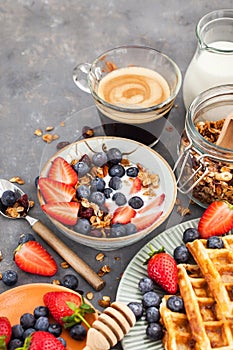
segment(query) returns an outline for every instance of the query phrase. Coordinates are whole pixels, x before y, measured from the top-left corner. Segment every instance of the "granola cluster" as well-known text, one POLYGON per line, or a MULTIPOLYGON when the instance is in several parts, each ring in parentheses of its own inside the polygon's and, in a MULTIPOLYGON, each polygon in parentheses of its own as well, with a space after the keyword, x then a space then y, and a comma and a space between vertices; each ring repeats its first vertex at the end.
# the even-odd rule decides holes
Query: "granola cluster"
MULTIPOLYGON (((214 159, 210 157, 205 157, 204 160, 208 167, 208 171, 206 175, 200 180, 199 180, 203 175, 206 169, 205 165, 196 173, 193 179, 194 182, 198 182, 195 186, 192 192, 193 197, 197 199, 198 201, 207 205, 216 200, 226 200, 233 205, 233 163, 214 159)), ((224 119, 216 121, 201 121, 196 124, 196 128, 201 135, 208 141, 215 144, 216 143, 224 123, 224 119)), ((191 165, 187 172, 186 168, 186 177, 190 176, 193 171, 197 170, 200 164, 198 160, 200 155, 192 149, 190 155, 191 153, 191 165)), ((183 146, 187 146, 188 140, 184 138, 183 141, 183 146)))

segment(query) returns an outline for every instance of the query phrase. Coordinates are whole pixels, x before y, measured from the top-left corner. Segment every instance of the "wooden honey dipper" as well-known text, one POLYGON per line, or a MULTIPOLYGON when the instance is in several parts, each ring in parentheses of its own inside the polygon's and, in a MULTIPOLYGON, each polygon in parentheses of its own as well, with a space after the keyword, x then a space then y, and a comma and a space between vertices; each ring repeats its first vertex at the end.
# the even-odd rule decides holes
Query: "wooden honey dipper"
POLYGON ((106 308, 103 313, 99 315, 98 319, 93 322, 91 328, 88 330, 87 335, 86 345, 82 350, 107 350, 114 346, 119 341, 124 337, 135 324, 136 320, 135 316, 129 307, 125 304, 121 302, 116 301, 106 308))

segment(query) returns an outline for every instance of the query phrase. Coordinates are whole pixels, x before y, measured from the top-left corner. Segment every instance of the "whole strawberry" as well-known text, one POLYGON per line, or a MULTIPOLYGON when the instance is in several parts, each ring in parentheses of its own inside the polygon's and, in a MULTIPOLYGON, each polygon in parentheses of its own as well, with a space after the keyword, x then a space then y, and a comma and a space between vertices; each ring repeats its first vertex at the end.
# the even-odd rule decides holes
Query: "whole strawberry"
POLYGON ((48 332, 42 331, 37 331, 33 333, 32 334, 32 335, 25 339, 25 340, 24 344, 22 348, 18 348, 21 350, 64 350, 66 349, 59 339, 58 340, 55 336, 48 332))
POLYGON ((0 317, 0 349, 7 349, 7 345, 9 342, 11 337, 12 331, 10 322, 7 317, 1 316, 0 317))
POLYGON ((172 256, 165 252, 163 246, 160 250, 156 251, 150 246, 151 251, 147 260, 144 264, 147 264, 147 272, 149 277, 163 289, 170 294, 176 294, 178 287, 178 275, 177 266, 176 262, 172 256))
POLYGON ((76 324, 81 322, 85 323, 88 328, 90 328, 90 326, 84 317, 86 313, 95 313, 94 309, 88 304, 85 303, 82 297, 77 294, 70 292, 65 292, 48 292, 43 296, 43 300, 45 304, 48 308, 51 314, 55 320, 57 322, 66 328, 69 328, 76 324))

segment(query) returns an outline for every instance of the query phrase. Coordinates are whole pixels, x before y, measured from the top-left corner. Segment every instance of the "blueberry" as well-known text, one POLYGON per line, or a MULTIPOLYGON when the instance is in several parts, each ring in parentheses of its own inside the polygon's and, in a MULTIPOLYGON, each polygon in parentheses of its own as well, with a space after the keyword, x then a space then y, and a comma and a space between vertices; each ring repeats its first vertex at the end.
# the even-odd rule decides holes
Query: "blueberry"
POLYGON ((14 205, 17 199, 16 193, 15 192, 10 190, 7 190, 2 193, 1 201, 3 205, 8 207, 9 206, 10 206, 14 205))
POLYGON ((144 308, 148 308, 152 306, 159 307, 159 306, 161 302, 161 298, 158 293, 157 293, 153 291, 149 291, 144 294, 142 298, 142 303, 144 308))
POLYGON ((48 317, 42 316, 38 318, 35 323, 34 328, 37 330, 43 331, 47 331, 49 327, 49 322, 48 317))
POLYGON ((62 278, 61 283, 62 285, 70 289, 75 290, 78 288, 79 281, 78 281, 77 277, 73 274, 67 274, 62 278))
POLYGON ((87 332, 83 325, 79 324, 77 324, 75 325, 70 328, 69 333, 72 338, 76 340, 80 340, 80 341, 85 339, 87 332))
POLYGON ((107 156, 108 162, 112 164, 116 164, 120 162, 122 159, 122 155, 121 151, 117 148, 112 148, 107 151, 107 156))
POLYGON ((36 332, 37 331, 33 328, 29 328, 25 330, 23 336, 23 338, 24 340, 29 337, 32 333, 36 332))
POLYGON ((10 350, 14 350, 22 347, 24 342, 23 341, 23 340, 16 338, 15 339, 11 339, 7 346, 7 349, 10 350))
POLYGON ((84 161, 81 161, 77 162, 77 163, 73 165, 74 170, 77 172, 79 177, 82 177, 87 174, 90 169, 89 165, 85 162, 84 161))
POLYGON ((36 320, 33 314, 29 313, 23 313, 25 314, 21 315, 20 319, 20 323, 24 330, 30 328, 34 328, 34 327, 36 320))
POLYGON ((115 190, 119 190, 122 186, 122 182, 120 177, 116 176, 114 177, 112 177, 109 182, 109 187, 115 190))
POLYGON ((22 339, 23 337, 24 330, 22 326, 20 324, 16 324, 12 326, 12 334, 11 338, 13 339, 17 338, 18 339, 22 339))
POLYGON ((75 230, 80 233, 83 234, 89 234, 91 230, 91 225, 89 221, 87 220, 89 219, 81 218, 80 218, 75 226, 75 230))
POLYGON ((90 195, 90 190, 88 186, 84 185, 81 185, 77 188, 76 193, 78 199, 84 198, 88 199, 90 195))
POLYGON ((187 228, 183 233, 183 241, 186 245, 186 243, 194 241, 194 240, 199 238, 200 236, 198 230, 195 228, 187 228))
POLYGON ((112 166, 108 169, 110 170, 108 171, 110 176, 113 177, 117 176, 119 177, 123 177, 125 174, 125 170, 123 166, 119 164, 116 164, 112 166))
POLYGON ((127 233, 126 228, 125 226, 127 225, 119 224, 113 224, 111 228, 111 231, 110 232, 113 237, 118 237, 125 236, 127 233))
POLYGON ((121 206, 125 204, 126 204, 127 200, 125 195, 124 194, 120 192, 116 192, 112 197, 112 200, 115 201, 116 205, 121 206))
POLYGON ((138 302, 131 302, 126 305, 131 309, 131 310, 134 314, 136 318, 136 320, 138 320, 142 317, 143 313, 143 307, 142 303, 138 302))
POLYGON ((107 158, 107 154, 104 152, 98 152, 93 155, 92 160, 93 164, 99 167, 101 167, 105 164, 106 164, 108 159, 107 158))
POLYGON ((137 209, 141 208, 144 204, 144 201, 138 196, 134 196, 130 198, 128 202, 128 203, 133 209, 137 209))
POLYGON ((129 235, 133 234, 137 232, 137 230, 136 226, 132 223, 129 223, 124 225, 126 230, 126 234, 129 235))
POLYGON ((132 177, 137 177, 139 170, 137 167, 132 167, 134 166, 130 167, 126 170, 126 172, 127 176, 132 177))
POLYGON ((57 323, 52 323, 54 324, 50 324, 48 328, 48 332, 52 334, 56 337, 59 337, 61 335, 62 331, 62 327, 61 325, 57 323))
POLYGON ((2 273, 2 280, 4 284, 8 286, 12 286, 16 284, 18 280, 18 275, 16 271, 10 270, 8 270, 2 273))
POLYGON ((91 188, 90 188, 92 192, 98 191, 103 192, 106 184, 104 180, 101 178, 97 176, 91 181, 90 187, 91 185, 91 188))
POLYGON ((109 199, 110 198, 113 191, 112 189, 108 187, 109 188, 105 188, 103 192, 105 196, 106 199, 109 199))
POLYGON ((152 279, 148 277, 144 277, 140 279, 138 283, 138 287, 141 292, 141 293, 145 294, 145 293, 153 290, 155 286, 155 285, 152 279))
POLYGON ((174 258, 178 264, 181 263, 187 263, 190 257, 191 257, 189 251, 187 247, 183 245, 181 245, 176 247, 173 253, 174 258))
POLYGON ((24 234, 20 235, 19 242, 18 240, 18 245, 25 243, 29 241, 36 241, 36 240, 33 234, 29 233, 24 234))
POLYGON ((58 340, 62 343, 65 348, 66 348, 67 344, 65 339, 62 337, 57 337, 58 340))
POLYGON ((166 304, 169 310, 170 309, 172 311, 182 313, 184 313, 184 306, 183 299, 181 297, 177 296, 174 295, 174 296, 169 297, 166 304))
POLYGON ((34 310, 33 314, 36 319, 37 319, 42 316, 44 317, 48 317, 49 315, 49 311, 48 307, 44 306, 37 306, 34 310))
POLYGON ((103 193, 98 191, 94 191, 96 192, 92 192, 90 196, 89 201, 95 203, 100 206, 102 206, 103 205, 105 201, 105 197, 103 193))
POLYGON ((224 248, 224 243, 221 237, 216 236, 212 236, 207 239, 207 248, 214 249, 219 249, 224 248))
POLYGON ((146 310, 146 319, 148 323, 154 323, 159 322, 160 318, 160 313, 158 309, 154 306, 150 307, 146 310))
POLYGON ((163 337, 163 330, 162 326, 158 323, 150 323, 147 327, 146 329, 146 333, 149 338, 155 340, 161 340, 163 337))

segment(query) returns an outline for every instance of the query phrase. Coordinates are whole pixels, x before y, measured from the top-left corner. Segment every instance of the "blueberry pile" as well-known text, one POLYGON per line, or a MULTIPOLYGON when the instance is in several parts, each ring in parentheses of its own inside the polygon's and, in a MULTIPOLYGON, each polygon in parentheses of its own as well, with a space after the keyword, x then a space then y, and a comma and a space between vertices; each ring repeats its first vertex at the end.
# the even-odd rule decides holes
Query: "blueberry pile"
POLYGON ((155 285, 153 281, 148 277, 144 277, 139 280, 138 287, 142 294, 142 298, 141 302, 132 302, 128 303, 128 306, 133 312, 135 314, 136 320, 140 320, 144 316, 147 323, 146 334, 150 339, 157 340, 161 340, 163 336, 163 328, 160 322, 160 314, 159 309, 162 298, 161 295, 154 291, 155 285))
POLYGON ((9 350, 13 350, 23 346, 25 339, 29 336, 34 332, 39 331, 44 331, 48 332, 52 334, 62 342, 64 346, 66 346, 66 342, 64 338, 61 337, 62 330, 62 326, 57 323, 51 323, 49 319, 49 311, 47 307, 43 306, 37 306, 33 311, 33 313, 26 313, 22 314, 20 318, 19 323, 12 326, 12 336, 7 348, 9 350))
MULTIPOLYGON (((98 237, 102 236, 101 232, 93 228, 90 219, 94 214, 94 209, 90 206, 82 206, 82 199, 86 199, 87 201, 96 204, 107 216, 108 212, 108 209, 106 205, 106 201, 111 199, 118 207, 128 205, 135 209, 141 208, 144 204, 143 199, 138 196, 132 196, 128 201, 125 195, 121 190, 123 185, 123 175, 132 178, 138 177, 139 169, 135 166, 124 167, 122 163, 122 152, 117 148, 110 148, 109 150, 95 153, 91 159, 86 153, 76 162, 72 165, 74 169, 78 174, 81 183, 76 190, 76 198, 81 201, 81 207, 78 214, 80 218, 74 228, 77 231, 83 234, 98 237), (93 179, 92 171, 94 167, 99 167, 103 169, 104 177, 96 175, 93 179), (86 176, 91 178, 90 184, 82 184, 82 178, 86 176)), ((117 237, 126 235, 130 235, 136 232, 136 225, 127 225, 119 224, 109 229, 105 229, 105 233, 107 237, 117 237)))

